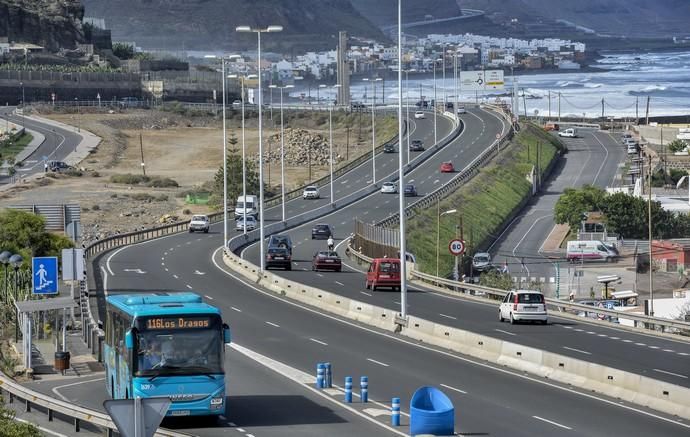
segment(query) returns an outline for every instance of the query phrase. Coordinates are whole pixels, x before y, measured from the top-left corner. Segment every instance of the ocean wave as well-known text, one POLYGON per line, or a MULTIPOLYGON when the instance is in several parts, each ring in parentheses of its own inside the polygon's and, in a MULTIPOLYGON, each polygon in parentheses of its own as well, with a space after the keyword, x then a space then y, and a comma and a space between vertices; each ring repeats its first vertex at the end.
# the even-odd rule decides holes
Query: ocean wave
POLYGON ((639 90, 642 92, 651 92, 649 93, 656 91, 663 91, 667 90, 667 87, 666 86, 656 85, 651 85, 639 90))
POLYGON ((584 87, 589 88, 599 88, 603 86, 603 84, 601 83, 586 83, 585 82, 584 87))
POLYGON ((579 88, 584 87, 584 85, 580 83, 569 81, 559 81, 556 85, 561 88, 579 88))

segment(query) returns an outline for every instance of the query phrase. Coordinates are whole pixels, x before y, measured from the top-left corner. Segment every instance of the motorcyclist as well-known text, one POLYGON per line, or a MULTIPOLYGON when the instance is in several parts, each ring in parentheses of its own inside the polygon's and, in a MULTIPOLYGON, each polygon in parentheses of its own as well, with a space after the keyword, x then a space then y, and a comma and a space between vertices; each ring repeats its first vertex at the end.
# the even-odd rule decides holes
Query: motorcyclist
POLYGON ((334 241, 332 237, 333 236, 329 236, 328 240, 327 241, 328 248, 331 252, 334 248, 334 241))

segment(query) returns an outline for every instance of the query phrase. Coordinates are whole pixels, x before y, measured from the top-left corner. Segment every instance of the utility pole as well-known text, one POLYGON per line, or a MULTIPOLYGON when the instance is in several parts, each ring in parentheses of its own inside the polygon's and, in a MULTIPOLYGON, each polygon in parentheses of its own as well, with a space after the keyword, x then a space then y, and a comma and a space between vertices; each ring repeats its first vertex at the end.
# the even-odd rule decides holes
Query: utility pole
POLYGON ((548 94, 548 116, 550 122, 551 116, 551 92, 549 89, 548 94))
POLYGON ((558 121, 560 124, 561 120, 561 94, 559 91, 558 96, 558 121))
POLYGON ((650 96, 647 96, 646 111, 646 120, 645 124, 648 125, 649 125, 649 116, 650 100, 650 96))
POLYGON ((650 296, 649 315, 653 317, 654 313, 653 301, 654 297, 653 286, 653 251, 652 236, 652 209, 651 205, 652 199, 652 157, 650 154, 648 157, 648 226, 649 252, 649 280, 650 296))
POLYGON ((523 97, 523 103, 524 115, 526 119, 527 117, 526 101, 526 97, 524 88, 522 89, 523 97))
MULTIPOLYGON (((348 125, 347 129, 346 144, 346 161, 349 161, 349 146, 350 132, 350 128, 348 125)), ((360 124, 360 132, 361 130, 361 122, 360 124)))
POLYGON ((640 96, 636 97, 635 109, 636 113, 636 118, 635 125, 639 125, 639 97, 640 96))
POLYGON ((141 162, 141 166, 143 173, 144 176, 146 176, 145 165, 144 155, 143 148, 143 136, 141 132, 140 133, 140 144, 141 162))
POLYGON ((602 107, 601 118, 603 123, 605 120, 604 107, 605 109, 605 100, 606 99, 602 98, 602 107))

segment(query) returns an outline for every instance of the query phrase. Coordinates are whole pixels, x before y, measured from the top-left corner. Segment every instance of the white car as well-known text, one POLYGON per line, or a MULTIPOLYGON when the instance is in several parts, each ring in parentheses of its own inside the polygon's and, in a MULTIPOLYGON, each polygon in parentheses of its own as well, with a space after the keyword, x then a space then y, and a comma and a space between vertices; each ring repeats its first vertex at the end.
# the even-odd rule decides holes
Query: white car
POLYGON ((558 135, 560 137, 572 138, 576 138, 577 136, 577 131, 573 128, 569 128, 567 129, 559 132, 558 135))
POLYGON ((425 117, 425 113, 422 111, 416 111, 414 115, 414 118, 417 119, 424 119, 425 117))
POLYGON ((395 183, 391 182, 384 182, 381 187, 380 193, 384 193, 393 194, 397 193, 397 187, 395 183))
POLYGON ((203 231, 204 233, 208 233, 210 225, 210 219, 205 215, 194 215, 191 220, 189 224, 188 231, 191 233, 197 231, 203 231))
POLYGON ((235 108, 240 108, 242 104, 242 101, 240 100, 235 100, 232 102, 232 106, 235 108))
POLYGON ((466 113, 466 109, 464 105, 459 105, 457 109, 457 114, 464 114, 466 113))
MULTIPOLYGON (((249 231, 256 229, 257 225, 257 220, 252 216, 247 215, 246 220, 246 230, 249 231)), ((241 218, 237 220, 236 221, 236 230, 239 231, 244 231, 244 217, 241 218)))
POLYGON ((499 321, 509 320, 512 325, 520 321, 538 321, 543 324, 547 324, 547 311, 544 296, 541 292, 528 290, 511 290, 504 298, 499 308, 499 321))
POLYGON ((303 194, 303 199, 319 199, 320 197, 320 192, 317 186, 308 186, 304 189, 303 194))

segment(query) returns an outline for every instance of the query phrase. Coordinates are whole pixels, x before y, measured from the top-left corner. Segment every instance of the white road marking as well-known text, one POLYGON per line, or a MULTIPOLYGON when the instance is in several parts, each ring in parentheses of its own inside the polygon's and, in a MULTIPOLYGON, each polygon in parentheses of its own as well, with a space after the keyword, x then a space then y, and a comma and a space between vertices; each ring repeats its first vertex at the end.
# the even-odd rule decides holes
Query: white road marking
POLYGON ((240 312, 241 314, 242 310, 241 309, 231 306, 231 309, 237 312, 240 312))
POLYGON ((189 289, 193 289, 193 287, 191 285, 187 284, 186 283, 186 287, 189 289))
POLYGON ((372 296, 372 294, 362 291, 360 291, 360 293, 368 296, 372 296))
POLYGON ((338 281, 335 281, 335 283, 341 286, 344 286, 344 284, 338 281))
POLYGON ((322 277, 323 277, 323 275, 319 273, 317 273, 317 276, 322 277))
POLYGON ((564 429, 571 430, 572 430, 572 428, 553 421, 537 416, 531 416, 534 418, 541 421, 551 424, 564 429))
POLYGON ((499 329, 494 329, 495 331, 503 333, 509 335, 514 336, 517 334, 510 332, 499 329))
POLYGON ((682 356, 686 356, 690 355, 690 354, 682 352, 677 353, 682 356))
POLYGON ((467 394, 467 392, 451 386, 444 384, 440 384, 441 386, 446 388, 463 394, 467 394))
POLYGON ((277 324, 267 321, 265 323, 274 327, 278 328, 281 327, 277 324))
POLYGON ((621 341, 624 341, 622 342, 628 343, 632 343, 632 340, 626 339, 625 339, 621 341))
POLYGON ((666 371, 659 369, 654 368, 653 371, 670 375, 686 379, 688 379, 688 376, 678 374, 671 372, 666 371))
POLYGON ((659 349, 659 347, 657 346, 649 346, 650 349, 659 349))
POLYGON ((664 352, 667 352, 674 353, 675 351, 671 349, 663 349, 664 352))
POLYGON ((447 315, 439 313, 440 316, 443 317, 454 320, 457 320, 457 318, 452 316, 447 315))
POLYGON ((60 389, 78 385, 94 382, 99 381, 103 381, 103 377, 99 378, 93 379, 66 384, 54 387, 51 391, 59 397, 65 401, 69 402, 73 402, 59 392, 60 389))
POLYGON ((164 269, 167 273, 169 270, 166 266, 164 269))
POLYGON ((214 298, 208 295, 206 295, 204 296, 210 300, 214 300, 214 298))
POLYGON ((328 344, 322 341, 312 338, 309 339, 309 340, 316 343, 320 344, 324 346, 328 346, 328 344))
POLYGON ((565 346, 563 346, 563 348, 569 350, 580 353, 588 355, 591 355, 591 353, 589 352, 577 349, 565 346))
POLYGON ((610 339, 614 340, 618 340, 621 338, 613 336, 611 337, 610 338, 610 339))
POLYGON ((178 275, 174 274, 173 273, 173 277, 176 279, 179 279, 178 275))
POLYGON ((646 346, 646 345, 645 343, 637 342, 636 341, 635 345, 640 346, 646 346))
POLYGON ((389 365, 385 363, 376 360, 370 359, 372 358, 367 358, 366 360, 376 364, 380 365, 384 367, 389 367, 389 365))

